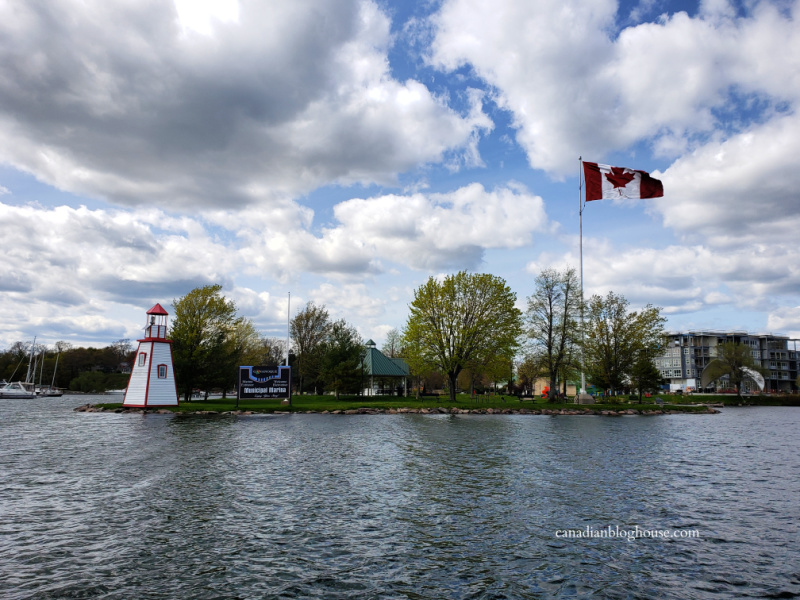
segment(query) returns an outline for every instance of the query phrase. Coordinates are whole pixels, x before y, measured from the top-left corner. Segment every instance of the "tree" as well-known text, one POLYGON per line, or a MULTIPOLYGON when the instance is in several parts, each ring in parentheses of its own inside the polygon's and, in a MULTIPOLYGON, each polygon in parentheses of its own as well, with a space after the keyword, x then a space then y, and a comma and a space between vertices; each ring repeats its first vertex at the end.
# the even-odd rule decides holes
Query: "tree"
POLYGON ((527 354, 523 358, 517 365, 518 384, 523 395, 534 395, 536 381, 544 372, 538 356, 527 354))
POLYGON ((116 369, 119 369, 120 364, 126 362, 130 362, 130 356, 134 349, 131 340, 126 338, 117 340, 111 343, 108 347, 109 352, 113 355, 116 363, 116 369))
POLYGON ((364 348, 360 337, 356 329, 348 324, 343 320, 338 320, 330 325, 327 338, 321 346, 320 373, 327 389, 333 391, 338 401, 340 392, 354 392, 359 389, 361 378, 361 368, 364 352, 364 348))
POLYGON ((257 365, 270 366, 274 367, 284 364, 286 351, 286 340, 274 337, 259 337, 257 346, 248 349, 248 353, 249 359, 243 363, 257 365))
POLYGON ((296 362, 299 379, 299 391, 302 392, 304 379, 315 376, 318 372, 319 350, 328 337, 331 326, 328 312, 324 305, 316 306, 313 302, 309 302, 290 322, 290 336, 293 342, 296 358, 296 362))
POLYGON ((226 336, 219 359, 204 375, 205 389, 222 388, 224 398, 228 389, 235 387, 238 383, 238 367, 242 365, 252 365, 253 353, 259 351, 262 347, 262 340, 252 321, 243 317, 239 317, 232 321, 227 331, 226 336))
POLYGON ((236 308, 234 302, 226 299, 220 293, 222 288, 218 283, 194 289, 182 298, 173 300, 175 315, 172 326, 173 355, 177 385, 183 390, 184 401, 189 401, 194 387, 201 384, 207 392, 212 385, 220 381, 220 367, 229 368, 231 347, 229 338, 236 323, 236 308))
POLYGON ((402 353, 402 335, 395 327, 387 333, 386 340, 381 350, 383 354, 390 358, 400 357, 402 353))
POLYGON ((500 355, 511 361, 518 344, 518 338, 522 330, 521 313, 514 305, 516 297, 502 278, 486 274, 469 274, 463 271, 446 277, 441 282, 432 277, 415 291, 403 339, 414 364, 419 368, 421 363, 433 365, 448 378, 450 401, 455 402, 457 376, 462 370, 472 364, 486 364, 500 355))
POLYGON ((640 405, 642 402, 642 393, 654 391, 659 389, 663 380, 661 373, 652 360, 646 353, 640 352, 631 370, 630 379, 632 387, 637 390, 638 397, 640 405))
POLYGON ((723 376, 728 376, 731 383, 737 391, 737 397, 741 399, 741 388, 743 381, 747 378, 754 378, 754 374, 764 375, 765 372, 753 357, 751 348, 742 344, 730 341, 717 345, 716 350, 716 358, 710 362, 702 373, 701 380, 707 384, 723 376))
POLYGON ((576 349, 580 342, 580 320, 581 306, 580 283, 574 269, 568 268, 562 272, 552 269, 544 269, 536 279, 536 288, 534 294, 528 298, 528 306, 525 316, 528 337, 531 343, 533 353, 539 356, 539 361, 549 378, 549 392, 551 400, 557 393, 557 383, 558 377, 565 367, 571 366, 572 358, 578 355, 576 349))
POLYGON ((661 308, 648 305, 640 311, 628 311, 629 302, 622 296, 609 292, 605 298, 597 295, 592 297, 588 305, 585 324, 585 336, 584 357, 586 368, 593 383, 612 389, 612 394, 630 379, 633 368, 640 356, 655 356, 663 340, 663 326, 666 319, 661 316, 661 308))

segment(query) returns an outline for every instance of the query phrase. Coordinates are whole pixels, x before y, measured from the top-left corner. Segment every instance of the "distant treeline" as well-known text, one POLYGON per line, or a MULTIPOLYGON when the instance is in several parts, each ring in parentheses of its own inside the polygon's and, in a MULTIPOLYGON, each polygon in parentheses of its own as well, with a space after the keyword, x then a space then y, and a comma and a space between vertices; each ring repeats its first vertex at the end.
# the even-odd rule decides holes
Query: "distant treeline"
POLYGON ((61 341, 53 345, 36 344, 31 363, 31 342, 16 342, 7 350, 0 352, 0 377, 8 381, 24 380, 31 369, 30 377, 34 382, 74 391, 91 392, 102 392, 108 389, 118 389, 126 386, 134 349, 131 340, 124 339, 116 341, 104 348, 95 348, 73 347, 69 343, 61 341))

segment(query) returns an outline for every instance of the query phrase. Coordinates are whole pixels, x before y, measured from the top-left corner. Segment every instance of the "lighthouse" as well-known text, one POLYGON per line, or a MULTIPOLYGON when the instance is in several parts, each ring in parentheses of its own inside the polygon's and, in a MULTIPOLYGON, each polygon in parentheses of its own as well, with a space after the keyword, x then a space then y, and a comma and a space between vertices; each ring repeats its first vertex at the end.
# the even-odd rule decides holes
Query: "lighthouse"
POLYGON ((159 303, 146 312, 148 318, 144 337, 140 339, 128 385, 123 402, 124 407, 146 408, 178 405, 177 392, 173 365, 171 341, 167 339, 167 322, 168 314, 159 303))

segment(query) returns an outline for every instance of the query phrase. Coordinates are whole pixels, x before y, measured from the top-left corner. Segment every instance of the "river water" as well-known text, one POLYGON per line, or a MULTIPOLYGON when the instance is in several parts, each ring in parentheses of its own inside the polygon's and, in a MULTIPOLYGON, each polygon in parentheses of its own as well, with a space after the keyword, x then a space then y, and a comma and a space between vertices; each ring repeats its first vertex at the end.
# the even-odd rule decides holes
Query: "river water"
POLYGON ((66 396, 59 399, 2 401, 0 408, 0 596, 6 600, 65 598, 123 599, 378 598, 800 598, 800 408, 725 408, 721 414, 621 417, 503 415, 381 415, 191 416, 74 413, 74 406, 99 399, 66 396), (635 531, 667 531, 677 537, 621 537, 635 531), (591 537, 564 537, 566 529, 591 537), (598 537, 610 527, 618 537, 598 537))

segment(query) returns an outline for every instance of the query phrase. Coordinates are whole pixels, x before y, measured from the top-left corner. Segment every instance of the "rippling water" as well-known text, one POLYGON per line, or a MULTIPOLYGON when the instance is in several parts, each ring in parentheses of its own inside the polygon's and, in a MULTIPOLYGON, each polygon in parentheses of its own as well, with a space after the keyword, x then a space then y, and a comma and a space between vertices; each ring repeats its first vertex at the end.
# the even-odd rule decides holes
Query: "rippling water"
POLYGON ((800 598, 800 458, 798 438, 800 408, 727 408, 721 415, 606 418, 598 417, 396 415, 204 417, 75 413, 71 409, 87 397, 41 400, 4 400, 0 405, 0 597, 11 600, 57 598, 147 599, 282 598, 800 598), (700 531, 700 539, 562 539, 556 530, 611 527, 700 531))

